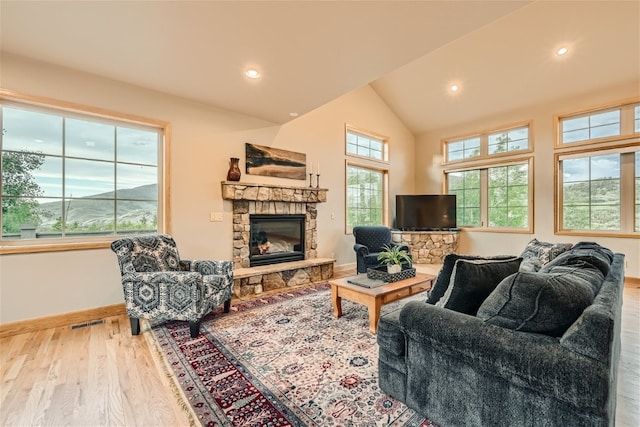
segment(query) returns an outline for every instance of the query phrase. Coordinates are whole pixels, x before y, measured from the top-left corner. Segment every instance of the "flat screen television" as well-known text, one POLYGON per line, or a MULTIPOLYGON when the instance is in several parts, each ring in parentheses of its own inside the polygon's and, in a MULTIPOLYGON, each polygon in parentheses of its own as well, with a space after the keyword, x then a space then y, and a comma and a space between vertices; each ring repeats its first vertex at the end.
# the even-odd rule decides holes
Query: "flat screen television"
POLYGON ((395 228, 406 231, 422 231, 446 229, 452 229, 456 228, 456 195, 396 195, 396 215, 395 228))

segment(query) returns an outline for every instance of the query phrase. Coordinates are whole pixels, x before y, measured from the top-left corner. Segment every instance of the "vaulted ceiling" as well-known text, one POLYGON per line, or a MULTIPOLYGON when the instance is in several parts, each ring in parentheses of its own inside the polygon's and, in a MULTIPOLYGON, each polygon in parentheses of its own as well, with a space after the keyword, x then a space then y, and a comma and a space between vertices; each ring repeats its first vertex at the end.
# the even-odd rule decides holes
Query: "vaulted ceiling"
POLYGON ((635 1, 202 1, 47 1, 1 1, 0 6, 0 48, 6 52, 99 75, 279 123, 295 119, 289 113, 302 115, 362 85, 370 84, 412 132, 417 133, 554 99, 575 95, 640 79, 640 3, 635 1), (243 72, 252 66, 262 74, 257 80, 247 78, 243 72), (553 54, 559 46, 567 46, 570 53, 560 58, 553 54), (461 88, 453 95, 447 88, 455 81, 461 88))

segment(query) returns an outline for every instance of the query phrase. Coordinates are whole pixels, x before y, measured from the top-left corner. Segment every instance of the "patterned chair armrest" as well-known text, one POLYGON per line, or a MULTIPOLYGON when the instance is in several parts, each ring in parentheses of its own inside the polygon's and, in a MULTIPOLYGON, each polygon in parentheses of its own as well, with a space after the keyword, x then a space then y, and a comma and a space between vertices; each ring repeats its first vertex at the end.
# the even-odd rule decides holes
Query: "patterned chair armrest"
POLYGON ((189 271, 197 272, 203 275, 216 275, 227 276, 231 278, 233 277, 233 262, 229 261, 215 260, 193 260, 189 261, 183 261, 189 264, 189 271))
POLYGON ((361 244, 356 243, 355 245, 354 243, 354 249, 357 254, 364 257, 365 256, 369 254, 369 249, 368 247, 361 244))

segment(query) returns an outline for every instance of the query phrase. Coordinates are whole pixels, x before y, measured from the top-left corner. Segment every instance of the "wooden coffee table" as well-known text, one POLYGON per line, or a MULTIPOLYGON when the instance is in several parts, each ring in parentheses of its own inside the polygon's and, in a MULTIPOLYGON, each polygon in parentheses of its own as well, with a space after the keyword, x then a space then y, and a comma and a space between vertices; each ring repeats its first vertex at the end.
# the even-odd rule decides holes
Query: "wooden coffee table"
POLYGON ((382 305, 405 298, 430 289, 436 276, 427 274, 417 273, 415 277, 386 284, 378 287, 370 288, 348 283, 350 277, 346 277, 329 281, 331 288, 332 301, 334 309, 333 313, 335 317, 340 317, 342 314, 341 302, 342 298, 365 305, 368 309, 370 326, 370 331, 377 334, 377 325, 380 315, 382 305))

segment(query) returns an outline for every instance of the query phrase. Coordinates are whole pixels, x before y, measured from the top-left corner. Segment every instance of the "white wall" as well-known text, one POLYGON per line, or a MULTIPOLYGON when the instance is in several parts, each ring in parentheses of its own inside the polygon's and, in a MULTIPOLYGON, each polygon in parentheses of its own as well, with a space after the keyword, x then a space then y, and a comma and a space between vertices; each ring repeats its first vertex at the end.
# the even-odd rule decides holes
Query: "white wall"
MULTIPOLYGON (((345 170, 344 127, 346 123, 389 136, 391 143, 390 201, 395 199, 395 193, 414 191, 414 137, 369 86, 362 87, 282 126, 261 120, 72 70, 3 54, 0 66, 1 86, 6 89, 167 121, 172 125, 170 174, 172 234, 176 240, 183 258, 232 259, 231 201, 222 201, 220 182, 226 179, 229 157, 240 157, 243 173, 241 181, 302 186, 309 182, 244 174, 245 142, 306 153, 308 161, 321 163, 321 186, 329 189, 327 203, 318 204, 318 252, 320 257, 335 257, 337 266, 355 262, 352 237, 344 234, 345 170), (223 211, 223 222, 209 222, 210 211, 223 211)), ((109 249, 47 253, 0 255, 0 323, 40 317, 115 304, 123 301, 115 255, 109 249)))
POLYGON ((570 99, 560 100, 494 117, 481 118, 476 121, 459 126, 431 131, 417 136, 416 141, 416 185, 418 192, 441 192, 442 175, 440 143, 441 139, 533 119, 534 151, 534 234, 521 234, 463 231, 461 235, 459 251, 464 253, 491 254, 513 254, 520 253, 527 242, 533 238, 545 241, 562 242, 595 241, 615 251, 625 253, 627 264, 625 276, 640 277, 640 239, 578 236, 554 235, 554 151, 553 118, 555 114, 570 112, 597 105, 630 98, 639 95, 638 82, 634 81, 624 85, 612 87, 607 90, 570 99))

